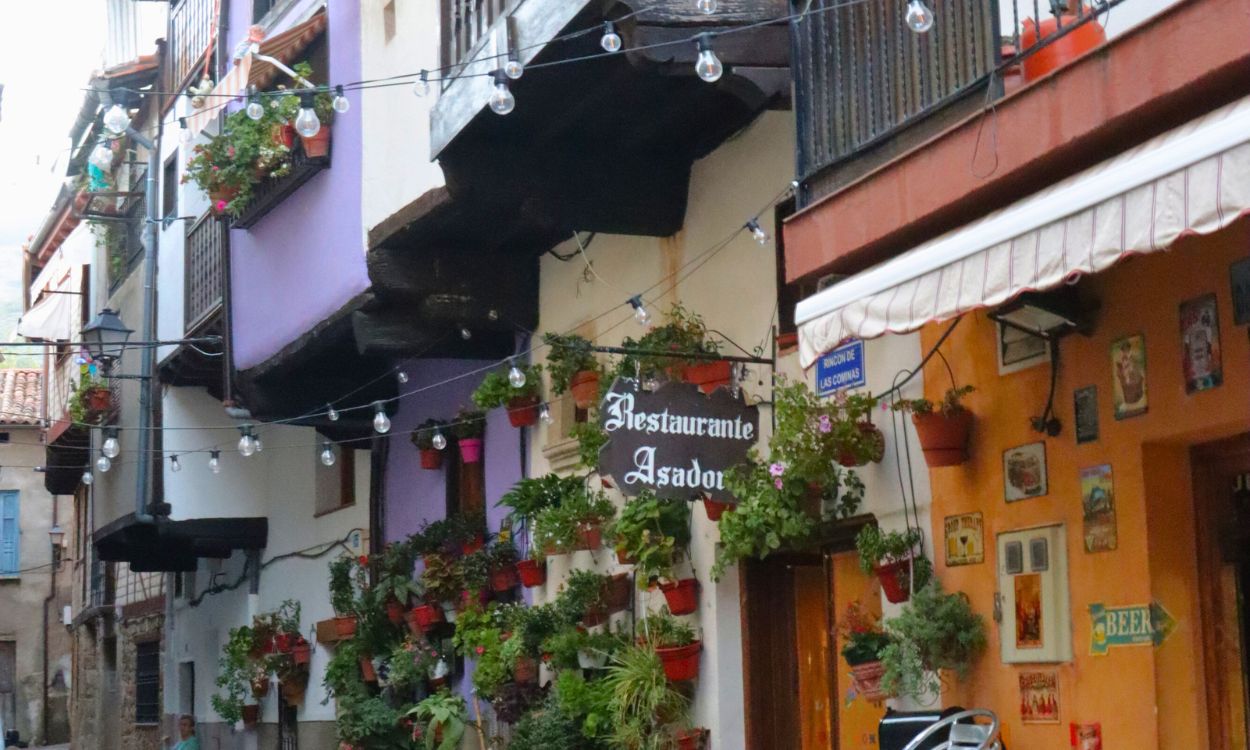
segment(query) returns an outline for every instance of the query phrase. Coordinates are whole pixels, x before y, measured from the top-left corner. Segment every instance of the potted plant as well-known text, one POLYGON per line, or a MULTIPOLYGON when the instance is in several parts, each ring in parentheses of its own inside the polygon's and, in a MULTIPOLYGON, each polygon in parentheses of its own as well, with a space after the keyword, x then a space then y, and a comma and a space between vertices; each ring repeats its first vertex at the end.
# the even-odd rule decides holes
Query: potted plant
POLYGON ((871 701, 879 701, 889 696, 881 687, 881 681, 885 670, 880 657, 881 652, 889 643, 889 637, 882 629, 879 618, 867 613, 859 602, 850 602, 839 623, 838 632, 845 642, 840 653, 850 667, 854 684, 859 695, 871 701))
POLYGON ((509 542, 501 541, 492 546, 488 552, 490 583, 491 590, 497 593, 509 591, 518 584, 518 575, 517 571, 518 557, 515 547, 509 542))
POLYGON ((907 601, 912 590, 922 588, 931 578, 932 566, 926 558, 915 551, 923 541, 920 529, 911 527, 905 531, 882 532, 876 525, 865 525, 856 536, 856 545, 860 560, 860 567, 867 573, 876 573, 889 602, 900 603, 907 601))
POLYGON ((909 696, 925 703, 941 690, 941 672, 951 672, 959 679, 966 678, 973 662, 985 648, 987 643, 984 620, 972 610, 967 597, 961 593, 945 594, 936 578, 918 590, 898 616, 885 623, 890 642, 881 649, 880 656, 885 669, 881 688, 891 695, 909 696))
POLYGON ((73 390, 69 407, 71 421, 78 424, 97 424, 112 410, 112 394, 106 383, 85 371, 72 386, 73 390))
POLYGON ((552 392, 558 395, 571 392, 576 408, 588 409, 598 401, 603 370, 595 357, 591 342, 583 337, 572 334, 567 335, 546 333, 543 340, 549 348, 547 359, 547 369, 550 375, 552 392))
POLYGON ((506 406, 510 423, 516 428, 531 426, 538 421, 539 396, 541 384, 541 365, 514 365, 496 370, 487 374, 472 394, 473 401, 480 409, 487 410, 506 406), (511 382, 513 368, 522 373, 523 379, 518 387, 511 382))
POLYGON ((457 602, 465 586, 461 569, 456 560, 440 555, 426 555, 425 560, 425 568, 420 579, 428 599, 441 603, 444 615, 448 622, 454 623, 457 610, 457 602))
POLYGON ((658 583, 659 589, 663 592, 669 610, 676 615, 683 615, 690 614, 696 611, 698 607, 698 593, 699 589, 698 582, 694 577, 689 577, 678 580, 665 580, 658 583))
POLYGON ((209 698, 214 711, 229 725, 244 719, 245 702, 252 697, 252 689, 256 674, 256 662, 253 658, 254 634, 251 626, 239 626, 230 630, 218 664, 218 674, 214 683, 220 690, 209 698))
POLYGON ((460 409, 455 422, 452 426, 452 431, 458 442, 462 461, 466 464, 474 464, 481 461, 482 451, 482 439, 484 434, 486 422, 484 412, 474 410, 460 409))
POLYGON ((702 503, 708 520, 714 522, 719 522, 725 512, 730 512, 736 507, 736 503, 715 501, 705 494, 702 499, 702 503))
POLYGON ((566 626, 543 641, 541 647, 544 653, 550 654, 549 664, 556 669, 603 669, 611 655, 624 646, 625 642, 621 636, 609 633, 592 633, 578 627, 566 626))
POLYGON ((587 626, 597 625, 607 621, 610 611, 607 599, 609 577, 589 570, 580 569, 572 571, 560 590, 554 603, 562 621, 568 623, 580 622, 587 626))
POLYGON ((895 401, 891 408, 897 411, 911 412, 927 465, 931 467, 941 467, 961 464, 968 459, 968 444, 973 420, 971 412, 962 404, 962 399, 975 389, 972 385, 948 388, 939 403, 935 404, 926 398, 895 401))
POLYGON ((622 508, 619 515, 608 530, 621 562, 628 561, 635 565, 635 574, 639 588, 644 588, 654 580, 669 581, 675 578, 674 568, 678 554, 689 544, 691 538, 689 512, 686 502, 658 498, 653 492, 642 492, 622 508))
MULTIPOLYGON (((321 124, 320 128, 317 133, 311 136, 300 135, 303 148, 306 155, 311 158, 328 156, 331 138, 331 127, 335 113, 333 108, 331 95, 325 91, 319 91, 313 95, 313 108, 321 124)), ((312 66, 306 61, 295 64, 292 69, 300 76, 305 79, 310 79, 313 73, 312 66)))
POLYGON ((421 467, 426 470, 437 470, 442 467, 444 451, 435 447, 434 440, 436 435, 444 434, 446 427, 446 421, 430 418, 421 423, 411 434, 411 440, 419 452, 421 467))
POLYGON ((484 604, 487 599, 489 588, 491 560, 485 550, 479 550, 461 557, 458 563, 463 588, 459 597, 463 608, 470 606, 474 599, 484 604))
POLYGON ((677 746, 678 750, 701 750, 705 747, 709 732, 706 728, 698 727, 678 731, 676 738, 677 746))
POLYGON ((713 580, 719 580, 728 567, 745 558, 762 558, 785 547, 800 545, 810 538, 816 527, 814 519, 800 508, 807 489, 803 482, 786 480, 785 467, 778 462, 766 466, 758 462, 758 457, 752 455, 749 465, 734 469, 726 474, 726 485, 730 492, 741 500, 734 512, 726 515, 719 522, 720 540, 711 574, 713 580))
POLYGON ((622 346, 657 354, 628 355, 621 360, 617 371, 628 377, 633 377, 636 371, 645 379, 662 375, 671 380, 686 379, 697 384, 706 393, 721 385, 728 384, 731 378, 731 364, 724 361, 709 361, 703 357, 689 358, 682 354, 706 355, 718 353, 720 343, 709 338, 707 328, 701 316, 675 303, 666 313, 664 323, 654 327, 638 340, 626 338, 622 346), (693 376, 687 373, 693 368, 693 376))
MULTIPOLYGON (((446 690, 441 690, 426 698, 408 711, 407 715, 415 719, 420 728, 419 738, 425 750, 454 750, 459 746, 468 722, 467 708, 463 698, 446 690)), ((419 736, 414 731, 414 738, 419 736)))
POLYGON ((658 654, 643 644, 626 648, 615 655, 604 679, 611 696, 608 708, 608 746, 624 748, 672 747, 680 725, 686 718, 690 700, 666 678, 667 670, 658 654))
POLYGON ((667 612, 662 612, 645 617, 639 630, 641 641, 653 649, 660 658, 667 678, 675 682, 693 679, 698 676, 701 644, 691 626, 677 619, 667 612))
POLYGON ((461 513, 451 516, 449 520, 451 527, 451 536, 459 545, 460 554, 467 555, 483 550, 485 544, 485 533, 486 523, 485 514, 480 512, 473 513, 461 513))
POLYGON ((330 601, 336 615, 334 619, 336 631, 340 639, 352 637, 356 631, 358 620, 355 609, 356 603, 353 575, 356 571, 356 560, 348 555, 336 559, 330 563, 330 601))

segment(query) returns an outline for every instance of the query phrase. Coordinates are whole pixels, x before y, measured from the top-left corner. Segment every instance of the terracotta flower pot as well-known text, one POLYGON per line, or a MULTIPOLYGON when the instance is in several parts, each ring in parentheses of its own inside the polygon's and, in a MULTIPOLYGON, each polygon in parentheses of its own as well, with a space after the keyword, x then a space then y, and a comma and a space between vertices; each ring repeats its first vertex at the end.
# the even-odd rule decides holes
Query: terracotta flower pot
POLYGON ((733 510, 735 504, 710 500, 705 498, 703 504, 708 519, 714 522, 719 521, 725 512, 733 510))
POLYGON ((965 409, 961 409, 948 416, 938 412, 923 414, 913 414, 912 417, 927 465, 931 467, 953 466, 963 463, 968 457, 968 444, 973 418, 972 413, 965 409))
POLYGON ((243 706, 242 711, 242 720, 245 726, 249 727, 253 727, 259 722, 260 716, 260 706, 257 704, 248 704, 243 706))
POLYGON ((112 406, 112 394, 109 388, 100 386, 96 386, 87 390, 86 397, 86 408, 88 412, 99 414, 105 413, 111 410, 112 406))
POLYGON ((460 548, 463 555, 469 555, 479 551, 484 547, 485 541, 482 534, 477 534, 468 540, 461 542, 460 548))
POLYGON ((282 697, 287 704, 297 706, 303 703, 307 685, 303 682, 298 680, 289 680, 281 682, 280 689, 282 697))
POLYGON ((268 693, 270 686, 270 680, 268 674, 262 678, 254 679, 251 683, 250 688, 252 696, 258 700, 264 698, 268 693))
POLYGON ((532 684, 537 682, 538 678, 538 664, 536 660, 528 656, 520 656, 514 664, 513 675, 516 682, 524 684, 532 684))
POLYGON ((887 600, 892 603, 903 603, 908 601, 910 597, 910 583, 909 572, 910 560, 903 560, 874 567, 874 571, 880 581, 887 600))
POLYGON ((350 638, 354 636, 357 629, 358 622, 356 616, 336 616, 334 620, 336 632, 340 640, 350 638))
POLYGON ((535 395, 510 399, 507 405, 507 411, 510 424, 516 428, 528 427, 537 423, 539 416, 539 400, 535 395))
POLYGON ((628 609, 632 601, 633 593, 633 586, 628 573, 619 573, 614 575, 606 582, 604 594, 604 602, 609 612, 619 612, 628 609))
POLYGON ((889 697, 881 688, 881 682, 885 672, 885 666, 878 660, 850 666, 854 685, 858 694, 870 701, 877 702, 889 697))
POLYGON ((576 407, 580 409, 589 409, 598 400, 600 379, 599 372, 592 370, 583 370, 574 374, 570 381, 570 391, 576 407))
POLYGON ((327 156, 330 150, 331 134, 331 127, 328 123, 323 123, 316 134, 310 137, 301 136, 301 139, 305 155, 311 158, 318 158, 327 156))
POLYGON ((664 595, 670 611, 673 615, 683 615, 696 612, 698 604, 698 581, 693 578, 686 578, 673 583, 663 584, 659 586, 664 595))
POLYGON ((363 656, 359 660, 363 681, 373 683, 378 681, 378 676, 372 661, 371 657, 363 656))
POLYGON ((272 642, 275 650, 279 653, 286 653, 290 652, 293 642, 292 636, 288 633, 281 632, 274 635, 272 642))
POLYGON ((464 464, 474 464, 481 461, 483 440, 480 438, 465 438, 458 441, 462 460, 464 464))
POLYGON ((441 611, 437 606, 429 604, 422 604, 409 611, 405 617, 406 621, 411 632, 416 635, 428 632, 438 622, 442 620, 441 611))
POLYGON ((401 625, 404 623, 405 609, 404 605, 394 598, 388 598, 386 605, 387 617, 390 622, 395 625, 401 625))
POLYGON ((1061 29, 1068 29, 1093 12, 1087 5, 1080 16, 1066 12, 1058 21, 1054 18, 1048 18, 1039 24, 1033 19, 1024 19, 1019 43, 1023 52, 1040 43, 1038 39, 1048 43, 1023 60, 1024 81, 1030 82, 1045 76, 1107 42, 1105 30, 1097 19, 1090 19, 1058 39, 1048 40, 1061 29))
POLYGON ((301 641, 295 644, 292 648, 291 653, 295 664, 301 665, 310 663, 312 649, 311 644, 301 638, 301 641))
POLYGON ((842 450, 836 463, 844 467, 852 467, 863 466, 870 462, 874 463, 879 462, 883 459, 885 450, 885 439, 882 431, 870 422, 861 422, 856 425, 860 433, 869 449, 867 456, 862 456, 851 450, 842 450))
POLYGON ((493 570, 490 578, 492 591, 499 593, 510 590, 517 585, 518 581, 517 566, 510 565, 493 570))
POLYGON ((582 550, 594 550, 602 547, 602 526, 599 524, 583 523, 578 525, 577 534, 577 549, 582 550))
POLYGON ((708 730, 701 728, 696 728, 678 733, 676 739, 678 750, 701 750, 704 746, 704 740, 708 730))
POLYGON ((421 468, 425 470, 437 470, 441 468, 443 463, 443 451, 433 448, 424 448, 419 450, 421 468))
POLYGON ((546 579, 546 571, 545 564, 541 564, 531 559, 525 559, 518 562, 517 567, 521 582, 527 588, 535 587, 544 584, 546 579))
POLYGON ((732 378, 732 364, 727 361, 712 361, 708 362, 700 362, 686 367, 683 374, 683 379, 687 382, 697 385, 703 393, 709 394, 717 388, 730 385, 732 378))
POLYGON ((272 137, 274 144, 284 146, 289 149, 293 147, 296 134, 293 125, 287 124, 282 125, 275 125, 272 133, 272 137))
POLYGON ((701 641, 696 641, 686 646, 655 649, 662 662, 667 678, 675 682, 693 679, 698 676, 701 641))

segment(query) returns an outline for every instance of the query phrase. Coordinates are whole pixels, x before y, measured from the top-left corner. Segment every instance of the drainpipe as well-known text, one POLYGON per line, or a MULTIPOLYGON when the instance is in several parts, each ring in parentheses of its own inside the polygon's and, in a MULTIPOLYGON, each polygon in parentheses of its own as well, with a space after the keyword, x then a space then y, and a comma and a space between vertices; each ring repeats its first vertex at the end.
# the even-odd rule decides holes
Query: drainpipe
MULTIPOLYGON (((48 683, 49 661, 48 653, 49 647, 49 639, 48 635, 49 625, 48 606, 56 598, 57 584, 57 573, 61 563, 56 550, 51 550, 54 557, 51 567, 50 586, 48 596, 44 598, 42 616, 43 625, 42 632, 42 679, 41 732, 40 741, 46 745, 48 741, 48 704, 49 696, 48 683)), ((59 504, 57 496, 53 496, 52 507, 52 527, 56 527, 58 523, 58 514, 59 504)))

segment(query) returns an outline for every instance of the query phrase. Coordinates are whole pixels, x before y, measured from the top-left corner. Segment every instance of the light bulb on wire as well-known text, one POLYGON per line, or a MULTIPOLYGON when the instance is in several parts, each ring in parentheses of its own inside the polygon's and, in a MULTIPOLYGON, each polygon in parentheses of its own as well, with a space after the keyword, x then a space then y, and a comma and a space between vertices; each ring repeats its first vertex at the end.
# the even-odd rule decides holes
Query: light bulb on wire
POLYGON ((327 410, 326 415, 329 420, 333 422, 338 421, 340 414, 331 404, 327 404, 327 410))
POLYGON ((335 95, 332 101, 332 107, 335 112, 342 114, 348 112, 350 108, 350 102, 345 95, 343 86, 338 84, 335 88, 335 95))
POLYGON ((81 479, 82 483, 87 486, 91 486, 94 481, 94 476, 90 469, 88 469, 83 472, 81 479))
POLYGON ((437 450, 444 450, 447 445, 447 441, 441 430, 436 430, 434 435, 431 440, 433 447, 437 450))
POLYGON ((545 403, 540 406, 539 413, 539 419, 545 424, 550 425, 553 421, 549 406, 545 403))
POLYGON ((716 12, 718 8, 718 0, 696 0, 696 7, 698 11, 706 15, 710 15, 716 12))
POLYGON ((332 445, 328 442, 324 442, 322 450, 319 457, 322 464, 327 467, 330 467, 334 465, 336 461, 336 457, 332 445))
POLYGON ((210 453, 210 458, 208 462, 208 467, 213 474, 219 474, 221 469, 220 462, 220 451, 216 450, 212 450, 210 453))
POLYGON ((295 129, 303 138, 313 138, 321 129, 321 123, 314 109, 314 95, 310 92, 300 93, 300 108, 294 122, 295 129))
POLYGON ((696 72, 703 81, 710 83, 714 83, 722 77, 724 70, 723 65, 712 48, 712 35, 705 32, 698 36, 697 43, 699 52, 695 67, 696 72))
POLYGON ((507 75, 501 70, 496 70, 494 76, 494 91, 490 94, 489 104, 491 109, 495 114, 503 116, 512 112, 515 108, 515 98, 510 90, 507 75))
POLYGON ((635 320, 641 325, 648 325, 651 319, 651 315, 646 309, 642 300, 641 295, 635 295, 627 301, 633 309, 635 320))
POLYGON ((110 132, 115 135, 121 135, 125 133, 130 126, 130 117, 126 110, 120 105, 115 104, 106 111, 103 120, 104 127, 110 132))
POLYGON ((513 359, 508 375, 508 380, 510 385, 515 389, 521 389, 526 383, 527 379, 525 373, 519 368, 513 359))
POLYGON ((429 94, 430 88, 428 77, 428 70, 420 70, 419 79, 413 83, 413 94, 421 98, 429 94))
POLYGON ((261 102, 254 98, 250 100, 245 109, 247 116, 254 121, 259 121, 264 117, 265 109, 261 102))
POLYGON ((96 468, 102 473, 107 473, 112 467, 112 462, 110 458, 102 454, 96 461, 96 468))
POLYGON ((503 67, 504 74, 511 80, 516 80, 522 77, 524 73, 524 67, 517 57, 516 52, 512 50, 509 54, 508 58, 503 67))
POLYGON ((401 384, 405 384, 409 382, 409 377, 405 371, 400 370, 397 374, 397 381, 401 384))
POLYGON ((466 327, 461 327, 460 331, 460 335, 463 340, 467 341, 472 338, 472 332, 466 327))
POLYGON ((619 34, 618 34, 612 21, 604 21, 603 34, 600 41, 601 48, 610 53, 614 53, 619 51, 622 46, 622 40, 619 34))
POLYGON ((179 117, 180 130, 179 133, 180 142, 185 144, 191 142, 193 137, 191 131, 188 126, 185 117, 179 117))
POLYGON ((176 473, 181 471, 181 464, 178 455, 172 455, 170 459, 170 471, 176 473))
POLYGON ((253 441, 255 448, 256 453, 259 453, 263 451, 263 442, 259 434, 253 436, 253 441))
POLYGON ((754 240, 761 245, 767 245, 770 239, 769 235, 762 227, 757 219, 751 219, 745 226, 750 232, 754 240))
POLYGON ((120 454, 120 445, 117 436, 116 428, 106 428, 104 440, 101 449, 102 454, 110 459, 115 458, 120 454))
POLYGON ((240 427, 241 437, 238 443, 238 452, 245 457, 251 457, 256 451, 255 441, 252 434, 252 427, 245 425, 240 427))
POLYGON ((374 401, 373 405, 375 409, 375 415, 373 419, 373 428, 379 434, 387 434, 391 428, 391 422, 385 411, 384 403, 381 401, 374 401))
POLYGON ((104 172, 111 171, 114 157, 114 151, 105 143, 101 141, 91 152, 88 160, 91 165, 104 172))
POLYGON ((934 12, 921 0, 910 0, 906 12, 905 19, 908 26, 913 32, 920 34, 928 32, 934 24, 934 12))

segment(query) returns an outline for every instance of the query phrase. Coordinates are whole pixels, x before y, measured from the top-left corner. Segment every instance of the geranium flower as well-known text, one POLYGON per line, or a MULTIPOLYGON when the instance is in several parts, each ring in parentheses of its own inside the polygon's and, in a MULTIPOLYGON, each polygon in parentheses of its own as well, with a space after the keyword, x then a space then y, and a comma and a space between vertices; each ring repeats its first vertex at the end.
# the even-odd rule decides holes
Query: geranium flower
POLYGON ((769 467, 769 474, 774 477, 779 477, 784 474, 785 466, 782 462, 774 462, 769 467))
POLYGON ((363 566, 368 564, 368 559, 367 555, 362 555, 358 557, 358 563, 363 566))
POLYGON ((774 481, 774 486, 780 491, 783 487, 783 482, 781 478, 776 478, 774 481))
POLYGON ((819 418, 819 429, 821 433, 826 434, 832 431, 832 423, 830 418, 828 415, 822 414, 819 418))
POLYGON ((475 648, 475 653, 480 656, 484 654, 485 650, 484 646, 480 646, 480 645, 475 648))
POLYGON ((227 207, 227 202, 224 200, 218 200, 215 206, 216 212, 220 213, 225 211, 227 207))

